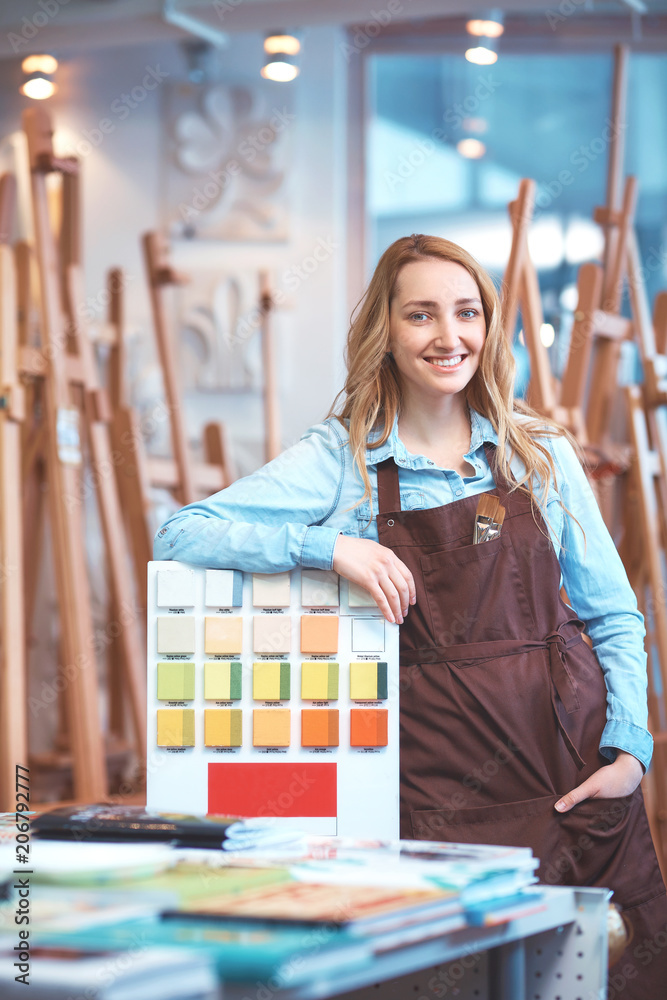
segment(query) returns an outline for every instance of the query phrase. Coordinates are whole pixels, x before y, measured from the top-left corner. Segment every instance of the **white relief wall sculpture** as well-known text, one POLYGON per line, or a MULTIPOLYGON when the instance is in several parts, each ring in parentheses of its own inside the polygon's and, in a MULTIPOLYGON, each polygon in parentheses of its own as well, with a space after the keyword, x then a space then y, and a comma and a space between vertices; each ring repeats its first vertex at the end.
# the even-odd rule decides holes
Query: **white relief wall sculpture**
POLYGON ((182 82, 170 85, 166 95, 168 150, 166 161, 166 199, 167 227, 172 237, 281 242, 288 238, 288 202, 286 181, 290 135, 296 117, 285 99, 271 101, 261 87, 234 86, 217 83, 204 85, 182 82))
POLYGON ((218 271, 198 271, 187 284, 180 286, 177 291, 176 308, 177 321, 180 332, 180 357, 182 364, 182 380, 184 388, 207 391, 234 390, 239 391, 256 390, 262 386, 261 335, 257 311, 259 289, 257 270, 235 270, 234 273, 218 271))

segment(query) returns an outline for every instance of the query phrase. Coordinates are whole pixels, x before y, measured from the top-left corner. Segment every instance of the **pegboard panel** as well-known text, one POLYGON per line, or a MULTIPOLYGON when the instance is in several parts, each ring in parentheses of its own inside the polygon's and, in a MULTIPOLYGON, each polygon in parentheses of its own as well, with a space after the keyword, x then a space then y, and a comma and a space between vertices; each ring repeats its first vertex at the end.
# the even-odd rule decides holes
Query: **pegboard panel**
POLYGON ((577 906, 577 918, 575 922, 534 936, 526 940, 526 1000, 604 1000, 606 994, 607 958, 606 938, 600 936, 600 922, 604 917, 609 902, 596 891, 592 893, 584 889, 576 890, 577 906))
POLYGON ((424 970, 340 995, 340 1000, 447 1000, 452 997, 458 1000, 485 1000, 490 994, 489 969, 489 952, 471 952, 451 962, 440 964, 424 970))

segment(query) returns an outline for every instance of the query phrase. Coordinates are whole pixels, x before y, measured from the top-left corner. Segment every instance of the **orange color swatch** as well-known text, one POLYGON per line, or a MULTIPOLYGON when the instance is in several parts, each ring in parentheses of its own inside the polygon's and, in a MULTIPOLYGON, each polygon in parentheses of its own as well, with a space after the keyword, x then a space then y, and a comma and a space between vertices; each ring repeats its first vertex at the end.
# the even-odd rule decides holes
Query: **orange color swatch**
POLYGON ((326 747, 339 745, 339 711, 335 709, 302 709, 302 720, 301 745, 305 747, 326 747))
POLYGON ((367 747, 380 746, 387 746, 388 738, 388 711, 384 709, 350 709, 350 745, 367 747))
POLYGON ((339 619, 337 615, 303 615, 301 619, 301 652, 309 654, 334 654, 338 652, 338 631, 339 619))

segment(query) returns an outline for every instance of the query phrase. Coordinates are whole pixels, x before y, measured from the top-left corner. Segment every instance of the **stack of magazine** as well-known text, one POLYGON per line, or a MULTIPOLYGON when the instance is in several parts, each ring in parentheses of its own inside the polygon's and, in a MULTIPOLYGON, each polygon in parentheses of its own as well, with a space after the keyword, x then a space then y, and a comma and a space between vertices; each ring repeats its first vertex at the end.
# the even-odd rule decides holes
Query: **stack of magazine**
MULTIPOLYGON (((34 1000, 79 995, 83 975, 95 976, 94 1000, 141 1000, 150 996, 205 1000, 216 980, 247 982, 270 976, 292 987, 330 971, 338 976, 371 966, 377 955, 472 926, 493 925, 528 916, 546 907, 534 874, 538 863, 529 849, 447 843, 362 841, 291 833, 254 822, 228 822, 213 830, 192 829, 188 840, 186 817, 178 834, 155 821, 155 860, 130 857, 131 852, 150 850, 147 821, 140 823, 142 846, 125 831, 100 831, 102 817, 87 815, 88 836, 83 835, 83 815, 78 837, 71 817, 61 816, 67 835, 52 818, 53 840, 32 839, 30 940, 33 956, 30 984, 34 1000), (145 991, 152 969, 158 970, 161 954, 172 955, 164 970, 170 984, 158 993, 145 991), (105 836, 110 838, 107 868, 98 863, 105 836)), ((0 903, 0 996, 24 995, 14 981, 17 896, 12 872, 0 855, 5 898, 0 903)), ((44 825, 39 837, 50 837, 44 825)))

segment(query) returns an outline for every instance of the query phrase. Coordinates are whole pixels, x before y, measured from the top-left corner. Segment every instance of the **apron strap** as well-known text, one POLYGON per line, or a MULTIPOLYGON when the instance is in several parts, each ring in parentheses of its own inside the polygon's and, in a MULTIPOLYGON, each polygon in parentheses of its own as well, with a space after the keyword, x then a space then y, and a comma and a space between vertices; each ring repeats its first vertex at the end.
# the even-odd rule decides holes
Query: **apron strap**
POLYGON ((512 488, 512 484, 510 484, 497 467, 496 458, 497 446, 490 442, 485 442, 484 445, 486 455, 492 474, 502 505, 507 506, 505 502, 512 488))
POLYGON ((399 512, 401 508, 398 469, 392 456, 377 465, 378 500, 378 513, 383 514, 399 512))

